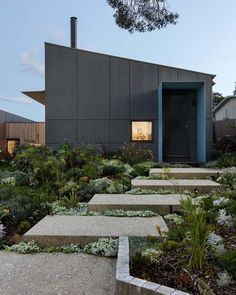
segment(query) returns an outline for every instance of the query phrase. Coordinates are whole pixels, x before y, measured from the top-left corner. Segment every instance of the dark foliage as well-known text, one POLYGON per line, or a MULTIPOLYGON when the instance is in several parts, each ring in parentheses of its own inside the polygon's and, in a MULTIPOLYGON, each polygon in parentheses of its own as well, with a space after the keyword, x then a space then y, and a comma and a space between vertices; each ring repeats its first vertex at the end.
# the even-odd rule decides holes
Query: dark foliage
POLYGON ((155 1, 147 0, 107 0, 107 2, 115 11, 114 17, 118 26, 129 31, 131 33, 136 32, 134 31, 141 32, 152 31, 156 29, 164 28, 169 24, 176 24, 179 14, 170 12, 167 8, 167 0, 153 0, 155 1))
POLYGON ((213 94, 213 109, 225 98, 221 93, 215 92, 213 94))
POLYGON ((224 136, 223 138, 218 141, 217 142, 215 146, 216 151, 221 154, 231 152, 236 152, 236 136, 224 136))
POLYGON ((221 260, 221 263, 226 270, 232 274, 235 279, 236 277, 236 249, 231 250, 231 251, 224 254, 221 260))

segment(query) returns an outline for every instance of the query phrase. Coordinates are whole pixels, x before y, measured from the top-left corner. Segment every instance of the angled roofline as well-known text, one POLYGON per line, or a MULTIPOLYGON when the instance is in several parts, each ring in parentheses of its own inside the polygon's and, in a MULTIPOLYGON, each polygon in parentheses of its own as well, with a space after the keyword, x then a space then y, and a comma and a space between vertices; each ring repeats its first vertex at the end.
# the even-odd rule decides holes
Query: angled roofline
POLYGON ((45 105, 45 90, 41 90, 39 91, 22 91, 23 94, 31 98, 32 98, 38 102, 44 105, 45 105))
POLYGON ((232 99, 236 99, 236 95, 232 95, 230 96, 226 96, 213 110, 213 114, 214 114, 225 105, 228 101, 232 99))
POLYGON ((147 64, 159 66, 166 67, 178 70, 182 70, 191 72, 196 73, 207 75, 212 77, 213 80, 216 76, 215 74, 206 73, 182 68, 176 67, 150 62, 145 61, 141 60, 137 60, 126 57, 122 57, 99 52, 92 51, 76 48, 74 48, 67 46, 55 44, 53 43, 45 42, 45 46, 49 45, 50 46, 55 46, 64 48, 74 50, 80 51, 88 53, 95 54, 117 58, 131 61, 145 63, 147 64))
MULTIPOLYGON (((6 111, 2 109, 0 109, 0 112, 3 112, 8 114, 9 115, 17 116, 17 117, 28 120, 28 121, 32 121, 30 122, 28 123, 34 122, 36 121, 33 121, 33 120, 22 116, 8 111, 6 111)), ((18 123, 16 122, 11 122, 6 121, 6 122, 3 123, 18 123)), ((27 123, 28 122, 21 122, 23 123, 27 123)))

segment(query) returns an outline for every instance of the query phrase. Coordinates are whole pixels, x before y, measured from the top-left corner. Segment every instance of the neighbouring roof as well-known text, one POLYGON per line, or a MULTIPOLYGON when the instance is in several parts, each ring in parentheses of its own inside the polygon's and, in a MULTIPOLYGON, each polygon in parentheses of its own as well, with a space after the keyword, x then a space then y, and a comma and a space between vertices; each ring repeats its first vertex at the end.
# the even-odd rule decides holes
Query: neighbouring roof
POLYGON ((42 104, 45 105, 45 90, 41 91, 23 91, 22 93, 26 95, 31 98, 32 98, 42 104))
POLYGON ((236 96, 234 95, 230 96, 228 96, 223 99, 213 110, 213 114, 214 114, 223 107, 226 103, 232 99, 236 99, 236 96))

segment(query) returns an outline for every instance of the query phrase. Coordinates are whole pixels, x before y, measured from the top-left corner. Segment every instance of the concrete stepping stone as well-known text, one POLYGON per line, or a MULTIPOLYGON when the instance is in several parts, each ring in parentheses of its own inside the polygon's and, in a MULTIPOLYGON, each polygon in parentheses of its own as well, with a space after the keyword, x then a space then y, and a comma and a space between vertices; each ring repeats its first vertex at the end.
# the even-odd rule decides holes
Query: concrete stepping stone
POLYGON ((221 174, 221 170, 210 169, 206 168, 166 168, 168 169, 160 168, 151 168, 149 174, 149 176, 154 176, 158 174, 163 174, 163 173, 169 176, 170 177, 177 179, 192 179, 194 178, 199 179, 209 177, 217 177, 221 174))
POLYGON ((175 194, 161 195, 159 194, 143 195, 119 194, 95 194, 88 204, 89 210, 94 211, 102 211, 114 209, 131 210, 151 210, 163 215, 178 211, 182 208, 180 201, 188 197, 185 195, 175 194))
POLYGON ((180 192, 187 191, 191 192, 208 193, 215 189, 219 188, 220 184, 215 182, 211 180, 203 179, 205 180, 199 179, 186 179, 164 180, 142 179, 132 179, 131 182, 132 188, 139 188, 157 190, 162 189, 166 189, 175 190, 176 192, 180 192))
POLYGON ((158 225, 163 233, 168 231, 168 228, 163 218, 159 216, 147 218, 135 217, 117 217, 95 216, 58 216, 47 216, 39 222, 24 235, 24 240, 34 240, 41 246, 59 246, 74 243, 84 244, 96 241, 98 238, 107 237, 115 238, 121 236, 159 236, 156 226, 158 225))

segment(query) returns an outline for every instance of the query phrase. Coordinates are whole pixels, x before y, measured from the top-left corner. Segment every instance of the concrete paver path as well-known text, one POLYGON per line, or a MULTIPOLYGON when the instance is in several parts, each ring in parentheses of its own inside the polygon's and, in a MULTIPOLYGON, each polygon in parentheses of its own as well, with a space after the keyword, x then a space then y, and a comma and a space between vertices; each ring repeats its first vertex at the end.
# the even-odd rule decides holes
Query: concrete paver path
POLYGON ((113 295, 115 291, 115 277, 116 259, 105 258, 88 255, 80 253, 79 254, 47 253, 34 254, 34 255, 29 254, 25 255, 0 251, 0 294, 3 295, 96 295, 113 295))
POLYGON ((195 167, 197 168, 166 168, 168 169, 160 168, 151 168, 149 174, 151 176, 158 174, 162 174, 163 173, 169 176, 169 177, 173 177, 176 179, 188 179, 195 178, 199 179, 207 177, 213 177, 211 176, 217 177, 220 173, 221 175, 222 171, 218 169, 201 168, 195 167))
POLYGON ((111 209, 136 210, 150 210, 158 212, 161 216, 169 213, 172 211, 179 211, 182 207, 179 201, 188 197, 185 195, 177 194, 159 195, 161 194, 142 195, 120 194, 95 194, 88 204, 88 208, 93 211, 103 211, 111 209))
POLYGON ((144 179, 138 179, 136 178, 131 180, 132 189, 133 188, 140 188, 157 190, 160 189, 172 189, 179 192, 187 190, 191 192, 195 192, 196 190, 200 193, 208 193, 217 188, 221 185, 220 184, 211 180, 205 179, 182 179, 166 180, 144 179))
POLYGON ((24 235, 24 239, 29 240, 35 240, 40 246, 58 246, 73 243, 77 243, 84 244, 95 241, 99 238, 104 237, 134 236, 159 236, 155 226, 160 226, 162 232, 167 232, 168 230, 167 226, 163 218, 159 216, 149 218, 133 217, 129 218, 125 217, 88 216, 46 216, 24 235))

